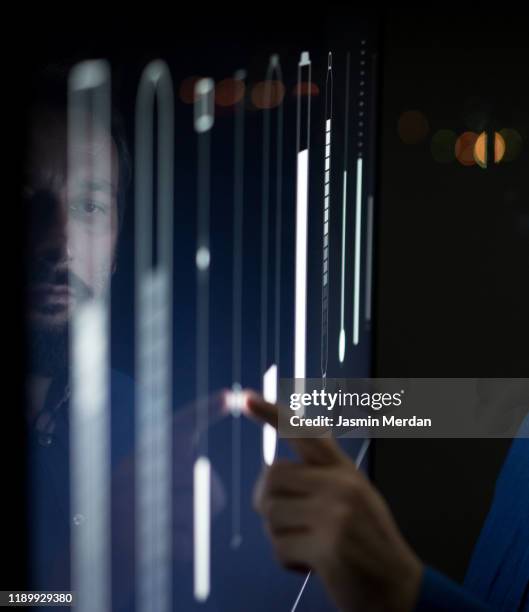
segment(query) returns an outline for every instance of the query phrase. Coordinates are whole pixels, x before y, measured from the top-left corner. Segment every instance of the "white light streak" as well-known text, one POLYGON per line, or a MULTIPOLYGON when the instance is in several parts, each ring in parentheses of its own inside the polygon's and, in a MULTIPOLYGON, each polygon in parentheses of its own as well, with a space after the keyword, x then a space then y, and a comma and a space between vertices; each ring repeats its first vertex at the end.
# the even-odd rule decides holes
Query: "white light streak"
MULTIPOLYGON (((233 282, 232 305, 232 398, 228 405, 232 415, 232 467, 231 471, 232 503, 231 547, 236 548, 242 543, 241 524, 241 423, 239 417, 244 405, 244 397, 241 391, 242 365, 242 307, 243 285, 243 230, 244 208, 244 130, 245 124, 244 97, 236 104, 234 127, 234 191, 233 238, 233 269, 232 278, 233 282)), ((238 81, 245 87, 246 72, 238 69, 233 78, 238 81)))
POLYGON ((340 331, 339 340, 339 359, 340 363, 344 362, 345 355, 346 341, 345 329, 343 327, 340 331))
POLYGON ((302 596, 307 584, 312 572, 310 571, 309 571, 296 598, 296 599, 291 609, 291 612, 295 612, 296 611, 302 596))
MULTIPOLYGON (((268 424, 264 424, 262 435, 263 458, 266 465, 270 465, 274 462, 277 442, 277 433, 275 428, 268 424)), ((277 366, 274 364, 266 371, 263 377, 263 396, 266 402, 274 404, 277 402, 277 393, 278 373, 277 366)))
POLYGON ((332 102, 333 88, 332 65, 332 53, 328 52, 328 64, 325 93, 325 149, 324 158, 325 162, 324 183, 323 222, 323 246, 322 251, 323 255, 322 270, 322 307, 321 346, 321 367, 322 379, 325 381, 327 375, 329 334, 329 281, 330 271, 329 267, 330 255, 330 211, 331 200, 330 196, 331 162, 332 118, 332 102))
POLYGON ((209 386, 209 303, 210 299, 209 276, 210 210, 210 133, 214 120, 214 84, 212 79, 202 79, 195 85, 194 125, 198 138, 198 154, 197 253, 208 253, 207 266, 197 266, 197 314, 196 387, 197 411, 196 434, 199 446, 199 455, 194 468, 194 592, 196 600, 202 602, 208 598, 210 590, 210 466, 208 457, 208 429, 209 421, 207 397, 209 386))
POLYGON ((207 132, 212 128, 214 121, 214 83, 212 79, 201 79, 196 83, 195 88, 194 123, 196 132, 201 133, 207 132))
POLYGON ((346 255, 346 243, 347 195, 347 170, 344 170, 343 177, 343 192, 342 215, 342 242, 341 271, 341 323, 339 339, 339 359, 340 363, 343 363, 345 358, 346 342, 345 325, 345 277, 346 255))
POLYGON ((338 355, 340 364, 344 364, 346 349, 345 314, 345 284, 346 262, 346 245, 347 223, 347 196, 348 156, 349 130, 349 94, 350 60, 350 52, 348 52, 346 59, 345 107, 344 112, 345 117, 344 134, 343 175, 342 223, 341 268, 341 288, 340 329, 338 347, 338 355))
POLYGON ((210 592, 210 508, 211 472, 209 459, 201 455, 196 461, 194 467, 194 567, 194 595, 197 601, 202 602, 206 601, 210 592))
POLYGON ((369 448, 370 447, 371 439, 365 439, 363 441, 360 449, 355 460, 355 467, 360 468, 363 462, 369 448))
POLYGON ((209 267, 210 261, 210 250, 206 247, 202 246, 197 250, 196 257, 196 265, 199 270, 205 270, 209 267))
POLYGON ((231 391, 227 392, 225 396, 225 402, 226 406, 230 412, 234 417, 239 417, 244 408, 246 404, 246 395, 241 389, 240 385, 234 383, 231 391))
POLYGON ((92 90, 100 87, 104 87, 108 84, 109 76, 109 71, 108 62, 101 60, 91 60, 77 64, 73 69, 69 79, 69 86, 70 92, 85 90, 92 90))
POLYGON ((136 109, 135 196, 136 256, 135 274, 136 294, 136 377, 138 382, 136 400, 136 490, 135 494, 136 514, 136 603, 138 612, 168 612, 172 608, 171 567, 172 520, 171 491, 172 438, 171 434, 173 333, 172 314, 173 242, 174 121, 173 114, 174 100, 171 76, 167 66, 162 60, 155 60, 145 67, 139 84, 136 109), (158 221, 154 229, 153 177, 155 173, 153 150, 154 109, 158 111, 157 140, 158 145, 156 175, 158 221), (157 256, 155 265, 153 259, 153 238, 157 256))
POLYGON ((296 185, 296 201, 295 290, 294 356, 294 376, 296 380, 296 392, 303 392, 305 386, 304 379, 306 375, 306 328, 307 306, 307 251, 308 229, 308 188, 309 166, 310 128, 310 113, 311 63, 308 51, 303 51, 298 64, 297 83, 299 94, 297 98, 297 162, 296 185), (302 91, 301 87, 303 70, 308 70, 307 86, 308 94, 306 98, 306 124, 302 125, 302 91))
POLYGON ((358 346, 359 342, 360 299, 360 282, 361 248, 362 218, 362 181, 363 161, 360 156, 357 160, 356 204, 355 237, 354 282, 354 301, 353 324, 353 344, 358 346))
POLYGON ((89 612, 95 600, 102 610, 110 610, 109 549, 110 527, 109 487, 110 453, 108 401, 108 361, 107 314, 101 302, 93 301, 82 306, 72 319, 72 392, 70 409, 71 429, 71 488, 72 492, 71 515, 84 517, 83 525, 72 529, 72 577, 77 595, 76 609, 89 612))
POLYGON ((294 354, 295 358, 294 369, 294 378, 304 380, 306 371, 306 320, 307 298, 307 251, 308 229, 308 167, 309 153, 306 149, 298 153, 297 162, 297 193, 296 216, 296 242, 295 301, 295 339, 294 354))
MULTIPOLYGON (((69 332, 71 369, 70 436, 70 474, 71 496, 70 512, 72 517, 71 538, 71 565, 72 587, 76 592, 76 610, 87 612, 96 609, 106 612, 110 609, 110 452, 109 375, 109 295, 105 293, 78 305, 72 315, 69 332)), ((78 155, 79 150, 96 147, 94 124, 110 135, 110 67, 106 61, 85 61, 74 66, 68 78, 68 131, 67 144, 68 200, 73 201, 74 178, 91 172, 87 179, 97 182, 110 182, 112 169, 110 147, 100 146, 94 164, 89 170, 85 160, 78 155)), ((92 238, 110 232, 109 217, 101 215, 95 222, 85 245, 93 269, 100 271, 103 277, 110 276, 110 253, 96 247, 96 241, 92 238)), ((69 206, 68 229, 68 245, 70 249, 79 247, 72 243, 72 225, 77 222, 74 209, 69 206)))

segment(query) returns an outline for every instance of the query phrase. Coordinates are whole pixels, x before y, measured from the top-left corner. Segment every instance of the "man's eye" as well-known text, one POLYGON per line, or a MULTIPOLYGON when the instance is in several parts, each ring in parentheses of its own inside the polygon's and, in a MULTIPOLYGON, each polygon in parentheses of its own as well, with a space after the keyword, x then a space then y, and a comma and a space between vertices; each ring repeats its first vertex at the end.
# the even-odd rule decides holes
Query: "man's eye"
POLYGON ((101 208, 94 203, 95 202, 90 201, 83 203, 83 208, 84 212, 92 213, 101 208))
POLYGON ((104 205, 100 204, 95 201, 91 200, 83 200, 73 205, 72 208, 73 210, 79 212, 77 213, 92 215, 99 212, 102 213, 106 212, 106 208, 104 205))

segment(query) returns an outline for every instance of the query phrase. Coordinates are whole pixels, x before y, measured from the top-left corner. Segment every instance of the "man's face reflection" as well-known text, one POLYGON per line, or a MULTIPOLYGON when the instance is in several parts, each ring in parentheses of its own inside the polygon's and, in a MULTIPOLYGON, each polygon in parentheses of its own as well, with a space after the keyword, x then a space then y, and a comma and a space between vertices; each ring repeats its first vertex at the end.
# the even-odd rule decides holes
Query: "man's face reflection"
POLYGON ((27 305, 34 366, 41 370, 63 366, 66 354, 68 322, 76 307, 87 299, 102 296, 107 291, 114 259, 117 236, 117 220, 118 160, 115 146, 109 133, 96 123, 90 128, 84 141, 73 146, 68 160, 66 118, 57 112, 40 112, 33 119, 28 156, 27 179, 24 196, 29 205, 28 216, 29 225, 27 305))

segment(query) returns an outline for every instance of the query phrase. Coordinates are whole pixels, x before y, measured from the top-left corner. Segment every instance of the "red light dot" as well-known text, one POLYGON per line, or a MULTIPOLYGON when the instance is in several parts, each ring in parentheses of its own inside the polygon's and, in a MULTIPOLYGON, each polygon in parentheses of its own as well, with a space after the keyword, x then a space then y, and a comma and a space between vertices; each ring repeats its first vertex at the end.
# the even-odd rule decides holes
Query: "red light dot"
POLYGON ((245 91, 245 85, 241 80, 230 78, 221 81, 216 85, 215 92, 215 102, 218 106, 225 107, 230 107, 240 102, 244 95, 245 91))
POLYGON ((475 165, 476 161, 474 155, 474 150, 475 144, 478 138, 477 134, 473 132, 465 132, 458 137, 455 146, 455 156, 462 165, 469 166, 475 165))

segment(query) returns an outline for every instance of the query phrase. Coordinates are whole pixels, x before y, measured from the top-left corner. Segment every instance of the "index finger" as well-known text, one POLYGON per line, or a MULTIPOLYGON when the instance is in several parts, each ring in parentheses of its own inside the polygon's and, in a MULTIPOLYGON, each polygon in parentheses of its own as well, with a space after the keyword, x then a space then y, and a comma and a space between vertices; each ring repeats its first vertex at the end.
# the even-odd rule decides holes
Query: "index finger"
MULTIPOLYGON (((330 465, 346 461, 349 462, 347 455, 343 452, 336 441, 331 437, 326 434, 324 436, 311 438, 288 438, 288 442, 304 462, 314 465, 330 465)), ((246 413, 260 421, 267 423, 277 429, 278 427, 278 418, 280 407, 276 404, 272 404, 267 402, 259 395, 251 391, 246 391, 246 413)))

